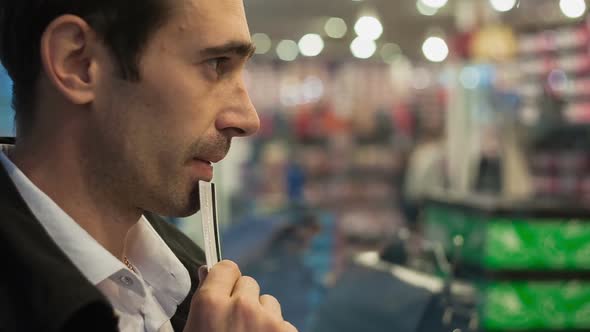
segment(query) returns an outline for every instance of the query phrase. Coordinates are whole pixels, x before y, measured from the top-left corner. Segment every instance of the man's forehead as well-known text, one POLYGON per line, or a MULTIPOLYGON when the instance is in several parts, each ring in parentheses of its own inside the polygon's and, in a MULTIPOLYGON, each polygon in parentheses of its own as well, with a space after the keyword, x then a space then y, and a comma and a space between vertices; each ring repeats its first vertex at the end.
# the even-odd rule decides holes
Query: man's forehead
POLYGON ((243 2, 242 0, 179 0, 179 5, 176 10, 182 20, 193 22, 231 20, 239 19, 245 21, 245 12, 243 2))
POLYGON ((192 38, 196 32, 201 39, 208 39, 225 38, 233 40, 249 40, 249 32, 243 4, 243 0, 179 0, 179 6, 174 9, 170 24, 181 33, 191 34, 192 38))
POLYGON ((214 0, 216 1, 208 0, 172 0, 177 4, 184 8, 189 9, 194 9, 202 11, 202 12, 210 10, 214 11, 218 9, 222 10, 233 9, 231 8, 243 9, 244 5, 243 0, 214 0))

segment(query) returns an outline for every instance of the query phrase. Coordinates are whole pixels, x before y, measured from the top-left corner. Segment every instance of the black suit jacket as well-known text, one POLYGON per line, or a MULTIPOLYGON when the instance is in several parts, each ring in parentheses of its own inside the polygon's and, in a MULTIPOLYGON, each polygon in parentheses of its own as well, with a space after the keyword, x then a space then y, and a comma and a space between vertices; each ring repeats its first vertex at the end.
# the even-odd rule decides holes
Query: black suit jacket
MULTIPOLYGON (((95 286, 90 283, 54 242, 31 212, 4 169, 0 165, 0 331, 37 332, 67 332, 98 331, 103 332, 118 331, 117 319, 109 302, 95 286)), ((179 307, 171 321, 175 331, 182 331, 187 319, 192 296, 198 286, 197 271, 198 267, 204 264, 204 253, 197 245, 176 228, 154 214, 144 213, 147 219, 188 270, 191 277, 191 291, 185 300, 179 307)), ((13 144, 13 139, 0 139, 0 144, 13 144)))

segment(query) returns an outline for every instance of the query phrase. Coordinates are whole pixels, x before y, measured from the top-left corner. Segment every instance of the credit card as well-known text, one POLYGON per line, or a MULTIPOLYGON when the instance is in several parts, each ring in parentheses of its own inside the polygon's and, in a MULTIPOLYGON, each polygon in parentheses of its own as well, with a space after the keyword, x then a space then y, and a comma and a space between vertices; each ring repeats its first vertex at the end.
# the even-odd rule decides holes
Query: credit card
POLYGON ((207 268, 210 270, 212 266, 221 261, 221 249, 219 232, 217 206, 215 184, 213 183, 203 181, 199 181, 200 208, 202 219, 202 225, 207 268))

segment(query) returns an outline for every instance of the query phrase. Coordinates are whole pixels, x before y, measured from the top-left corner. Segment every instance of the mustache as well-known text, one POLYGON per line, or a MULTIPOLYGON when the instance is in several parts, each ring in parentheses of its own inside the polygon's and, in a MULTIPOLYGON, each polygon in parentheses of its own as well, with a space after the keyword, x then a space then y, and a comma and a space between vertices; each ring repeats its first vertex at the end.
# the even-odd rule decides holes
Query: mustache
POLYGON ((203 138, 197 142, 195 142, 189 149, 188 160, 196 159, 194 158, 216 162, 222 160, 226 156, 230 149, 231 145, 231 139, 221 135, 216 136, 207 138, 203 138))

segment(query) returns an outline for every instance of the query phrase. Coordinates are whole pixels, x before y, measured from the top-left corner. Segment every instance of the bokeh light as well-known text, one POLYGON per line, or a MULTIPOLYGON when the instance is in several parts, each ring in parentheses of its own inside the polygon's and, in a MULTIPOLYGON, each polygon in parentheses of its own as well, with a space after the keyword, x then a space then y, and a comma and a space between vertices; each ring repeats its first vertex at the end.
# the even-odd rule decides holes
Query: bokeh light
POLYGON ((435 15, 438 11, 438 9, 427 5, 421 0, 417 0, 416 5, 416 7, 419 13, 426 16, 431 16, 435 15))
POLYGON ((342 38, 347 34, 348 28, 346 22, 341 18, 335 17, 331 17, 333 18, 328 19, 324 27, 326 33, 329 37, 337 39, 342 38))
POLYGON ((361 37, 356 37, 351 44, 350 48, 354 57, 362 59, 367 59, 374 55, 376 51, 377 47, 375 41, 370 39, 366 39, 361 37))
POLYGON ((316 56, 320 54, 324 48, 324 42, 320 35, 316 34, 307 34, 301 38, 298 44, 300 52, 302 55, 310 57, 316 56))
POLYGON ((481 81, 481 76, 477 68, 470 66, 469 66, 462 69, 459 78, 461 84, 464 88, 469 89, 476 89, 479 85, 481 81))
POLYGON ((360 38, 367 39, 376 40, 382 35, 383 31, 383 27, 380 21, 376 17, 370 16, 362 16, 357 22, 354 27, 355 31, 360 38))
POLYGON ((501 12, 506 12, 511 10, 516 4, 516 0, 490 0, 490 3, 495 10, 501 12))
POLYGON ((436 62, 440 62, 444 61, 447 57, 449 53, 449 49, 446 43, 442 38, 436 37, 428 37, 424 43, 422 49, 425 56, 429 61, 436 62))
POLYGON ((444 7, 447 4, 448 0, 419 0, 423 2, 423 4, 429 7, 437 9, 444 7))
POLYGON ((292 40, 282 40, 277 46, 276 51, 279 58, 284 61, 292 61, 296 59, 298 55, 299 51, 299 50, 298 46, 296 42, 292 40))
POLYGON ((252 36, 252 41, 256 47, 255 53, 258 54, 265 54, 271 50, 272 44, 270 37, 266 34, 262 33, 257 33, 252 36))
POLYGON ((562 13, 566 16, 570 18, 578 18, 584 15, 587 9, 586 4, 584 0, 560 0, 560 6, 562 13))
POLYGON ((390 64, 394 62, 396 58, 398 58, 402 53, 401 49, 397 44, 393 43, 385 43, 381 48, 380 54, 384 62, 390 64))

